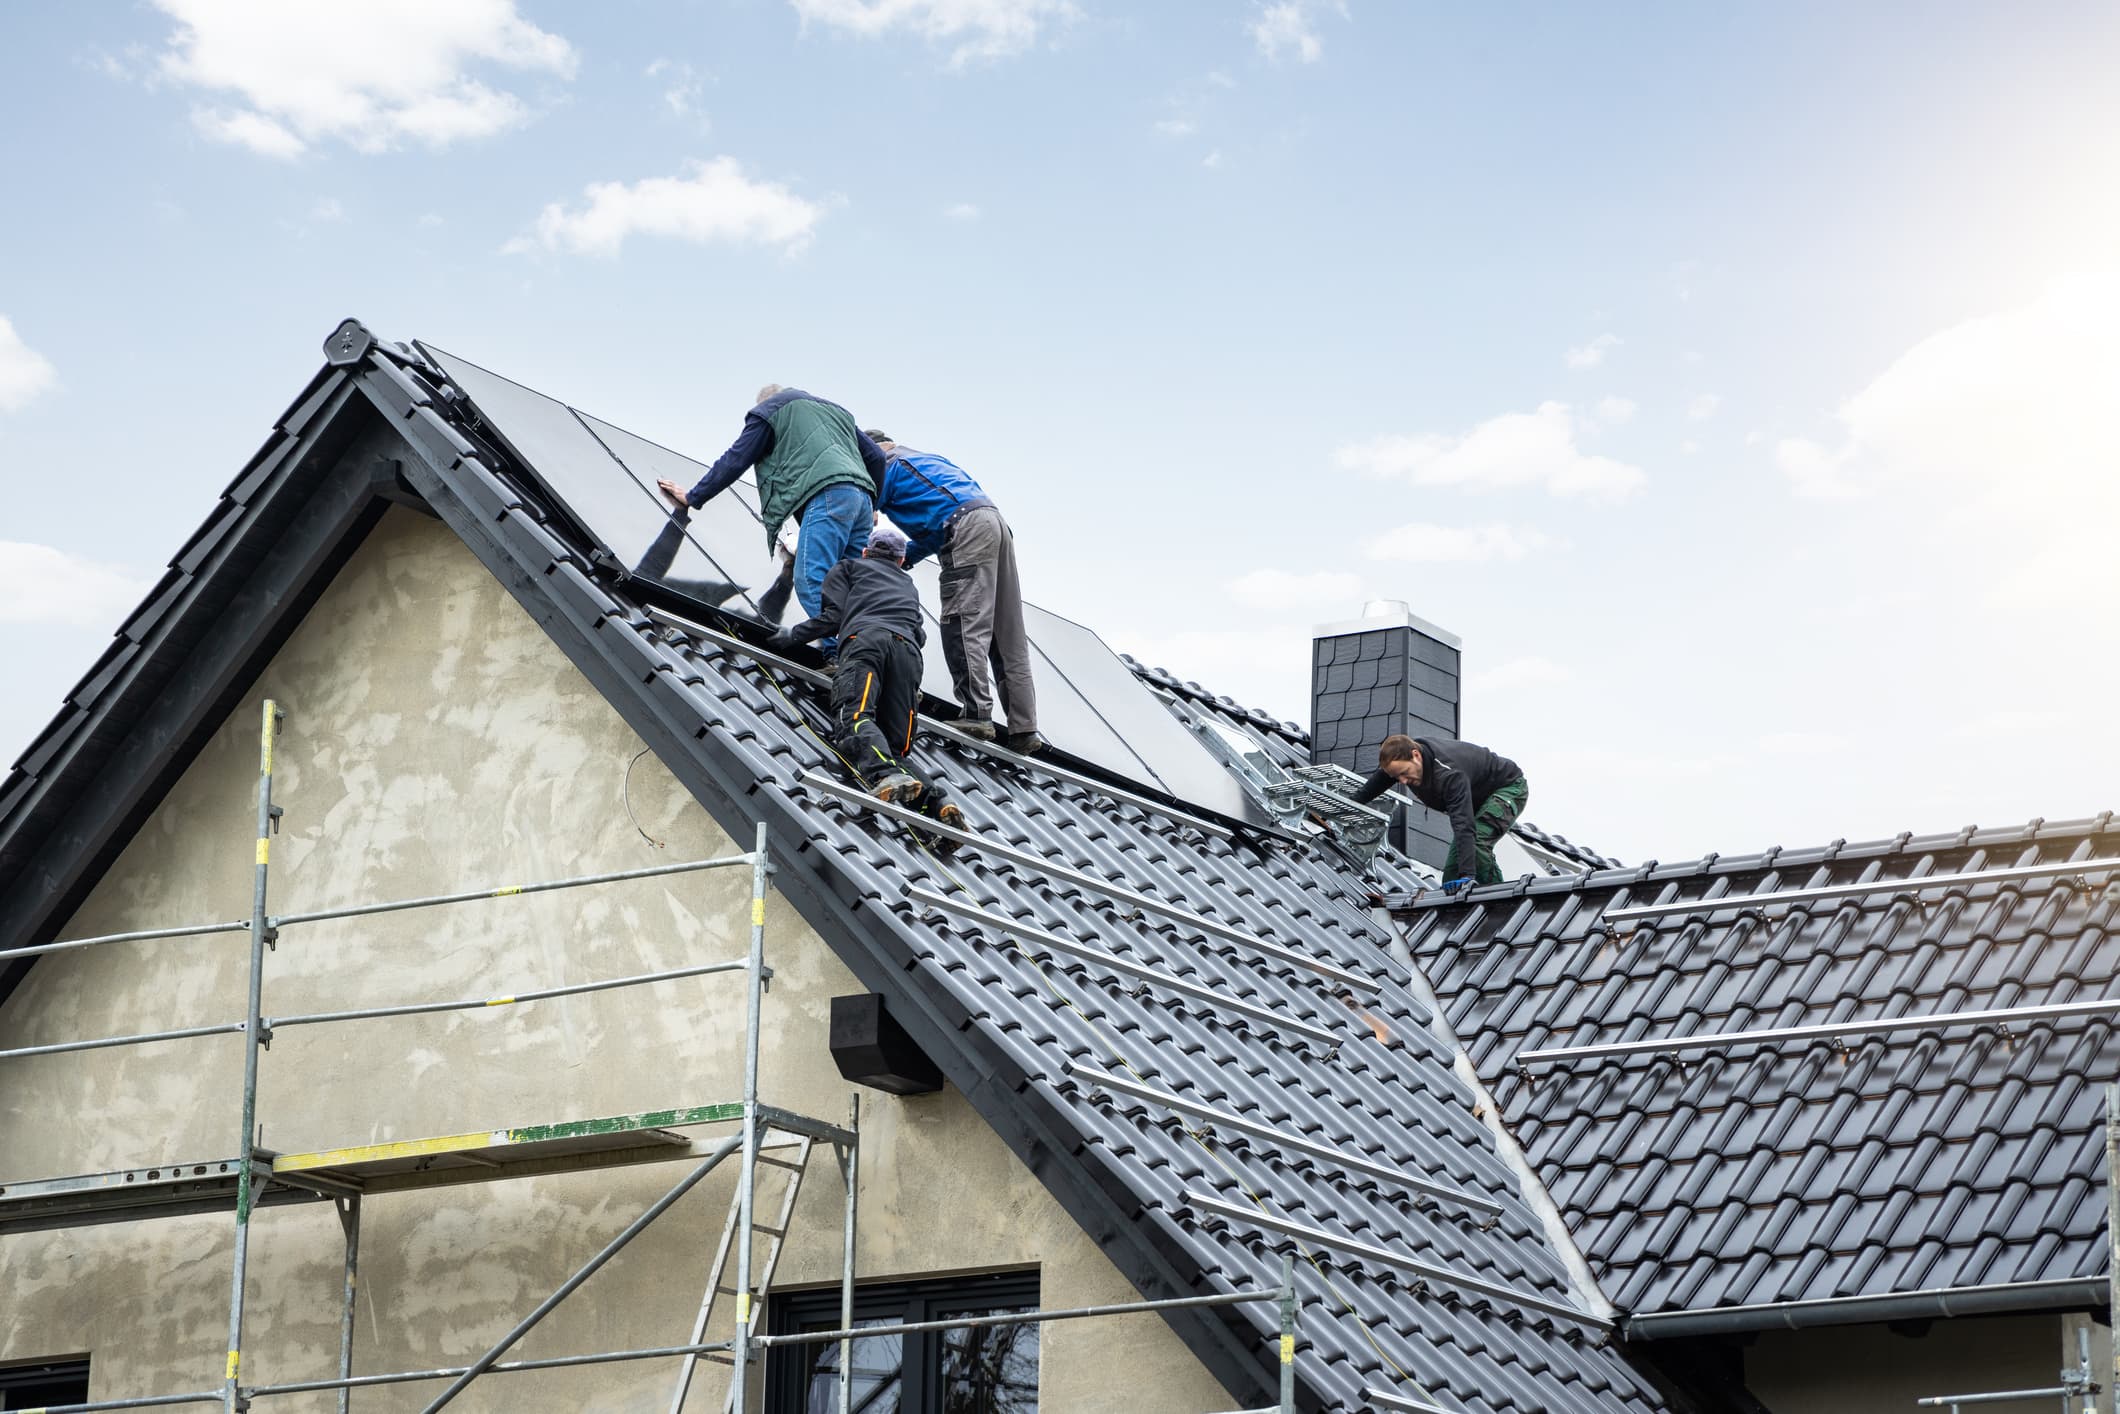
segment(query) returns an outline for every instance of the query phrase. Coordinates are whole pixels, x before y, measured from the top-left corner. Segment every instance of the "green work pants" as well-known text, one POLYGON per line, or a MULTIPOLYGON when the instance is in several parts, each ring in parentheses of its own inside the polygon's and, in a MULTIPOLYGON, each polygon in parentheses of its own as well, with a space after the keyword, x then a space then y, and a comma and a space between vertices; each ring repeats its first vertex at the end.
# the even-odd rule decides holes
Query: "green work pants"
MULTIPOLYGON (((1472 876, 1478 884, 1497 884, 1504 881, 1493 852, 1493 845, 1519 818, 1528 797, 1528 783, 1520 774, 1516 779, 1498 788, 1479 805, 1475 818, 1476 860, 1472 876)), ((1460 867, 1454 842, 1441 872, 1445 881, 1465 876, 1460 867)))

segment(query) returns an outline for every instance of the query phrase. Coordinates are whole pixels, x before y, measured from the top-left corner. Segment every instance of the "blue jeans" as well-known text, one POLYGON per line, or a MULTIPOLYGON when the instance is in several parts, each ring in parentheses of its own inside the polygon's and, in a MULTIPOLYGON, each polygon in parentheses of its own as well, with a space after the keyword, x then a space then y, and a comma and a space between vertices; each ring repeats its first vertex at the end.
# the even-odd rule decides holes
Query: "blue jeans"
MULTIPOLYGON (((875 517, 870 493, 851 484, 831 486, 813 496, 799 512, 800 527, 795 570, 795 593, 806 614, 814 618, 822 610, 821 587, 828 570, 841 559, 860 557, 870 537, 875 517)), ((827 638, 818 641, 819 651, 828 659, 837 655, 837 639, 827 638)))

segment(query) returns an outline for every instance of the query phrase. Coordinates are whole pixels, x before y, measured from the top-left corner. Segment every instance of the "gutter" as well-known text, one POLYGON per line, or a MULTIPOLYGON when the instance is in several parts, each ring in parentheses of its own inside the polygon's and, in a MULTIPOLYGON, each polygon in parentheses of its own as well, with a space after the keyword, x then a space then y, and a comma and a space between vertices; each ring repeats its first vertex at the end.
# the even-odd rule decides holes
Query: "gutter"
POLYGON ((1625 1316, 1621 1328, 1627 1339, 1648 1341, 1704 1335, 2018 1312, 2080 1310, 2105 1307, 2111 1298, 2106 1277, 2098 1277, 1943 1288, 1776 1303, 1761 1303, 1625 1316))

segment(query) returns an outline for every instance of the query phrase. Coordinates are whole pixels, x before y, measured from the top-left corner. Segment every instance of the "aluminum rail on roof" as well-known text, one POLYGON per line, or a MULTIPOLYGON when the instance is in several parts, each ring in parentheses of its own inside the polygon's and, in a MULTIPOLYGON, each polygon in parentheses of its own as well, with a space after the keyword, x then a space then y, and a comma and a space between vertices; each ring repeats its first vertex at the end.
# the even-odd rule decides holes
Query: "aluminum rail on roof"
POLYGON ((1188 996, 1219 1011, 1236 1013, 1271 1026, 1275 1030, 1299 1033, 1337 1049, 1347 1039, 1338 1033, 1233 997, 1214 988, 1185 981, 1166 971, 1127 959, 1103 949, 1047 932, 973 905, 958 902, 944 895, 916 887, 908 890, 906 896, 932 910, 939 910, 1031 941, 1050 950, 1074 956, 1126 975, 1138 977, 1160 988, 1188 996))
POLYGON ((1890 893, 1918 892, 1941 887, 1963 886, 2120 869, 2120 858, 2077 860, 1969 872, 1794 889, 1779 892, 1687 900, 1609 909, 1601 917, 1608 922, 1641 921, 1681 914, 1851 898, 1890 893))
POLYGON ((1411 1175, 1397 1168, 1342 1151, 1336 1147, 1292 1136, 1261 1122, 1151 1086, 1088 1067, 1069 1065, 1068 1074, 1088 1081, 1095 1087, 1158 1104, 1179 1114, 1200 1119, 1216 1127, 1263 1139, 1285 1150, 1304 1154, 1429 1195, 1499 1216, 1505 1211, 1500 1203, 1454 1187, 1411 1175))
POLYGON ((2120 997, 2050 1005, 1935 1014, 1720 1033, 1520 1051, 1515 1058, 1518 1067, 1571 1060, 1718 1049, 1743 1044, 1762 1044, 1908 1031, 1923 1031, 1972 1026, 2005 1025, 2015 1022, 2120 1014, 2120 997))
POLYGON ((1475 1292, 1494 1299, 1560 1317, 1599 1330, 1611 1330, 1611 1324, 1568 1303, 1547 1299, 1512 1287, 1452 1271, 1384 1248, 1186 1189, 1181 1195, 1184 1202, 1196 1211, 1275 1232, 1330 1250, 1404 1271, 1423 1280, 1458 1289, 1475 1292))
POLYGON ((1411 1411, 1415 1414, 1458 1414, 1458 1412, 1443 1406, 1410 1398, 1381 1390, 1373 1386, 1365 1386, 1361 1394, 1379 1408, 1396 1411, 1411 1411))
MULTIPOLYGON (((1224 840, 1235 838, 1235 829, 1173 805, 1071 770, 1039 756, 1027 756, 970 736, 939 719, 921 713, 921 721, 930 730, 959 745, 1004 762, 1047 774, 1174 820, 1224 840)), ((782 656, 653 605, 645 605, 641 607, 651 620, 701 637, 724 649, 740 652, 760 662, 795 674, 814 686, 829 687, 830 680, 824 674, 782 656)), ((1258 832, 1291 839, 1265 827, 1249 826, 1258 832)))
POLYGON ((1241 930, 1089 874, 1052 863, 1034 854, 998 843, 979 832, 954 829, 915 812, 881 800, 811 769, 800 774, 800 782, 864 809, 892 818, 935 836, 974 847, 989 855, 1010 861, 1047 878, 1063 881, 1164 917, 1199 932, 1228 940, 1262 955, 1367 992, 1380 992, 1381 984, 1352 971, 1262 939, 1241 930))

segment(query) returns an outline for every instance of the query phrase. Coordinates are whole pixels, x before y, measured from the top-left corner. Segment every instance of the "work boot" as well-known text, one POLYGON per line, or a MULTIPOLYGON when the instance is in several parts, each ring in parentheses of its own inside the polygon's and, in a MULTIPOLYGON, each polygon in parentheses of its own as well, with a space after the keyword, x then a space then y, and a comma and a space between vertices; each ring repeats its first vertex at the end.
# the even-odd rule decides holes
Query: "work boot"
POLYGON ((968 827, 962 809, 953 802, 944 802, 935 813, 934 817, 939 824, 955 829, 962 830, 968 827))
POLYGON ((839 667, 839 659, 835 656, 822 659, 820 670, 827 679, 835 678, 839 667))
POLYGON ((925 789, 924 783, 910 773, 900 770, 889 773, 871 786, 871 795, 884 802, 910 807, 916 805, 925 789))
POLYGON ((946 722, 947 725, 977 740, 985 742, 992 742, 996 740, 997 733, 994 724, 989 720, 966 717, 946 722))
POLYGON ((1002 744, 1009 750, 1021 755, 1032 755, 1042 750, 1048 744, 1036 730, 1019 733, 1011 733, 1002 739, 1002 744))

